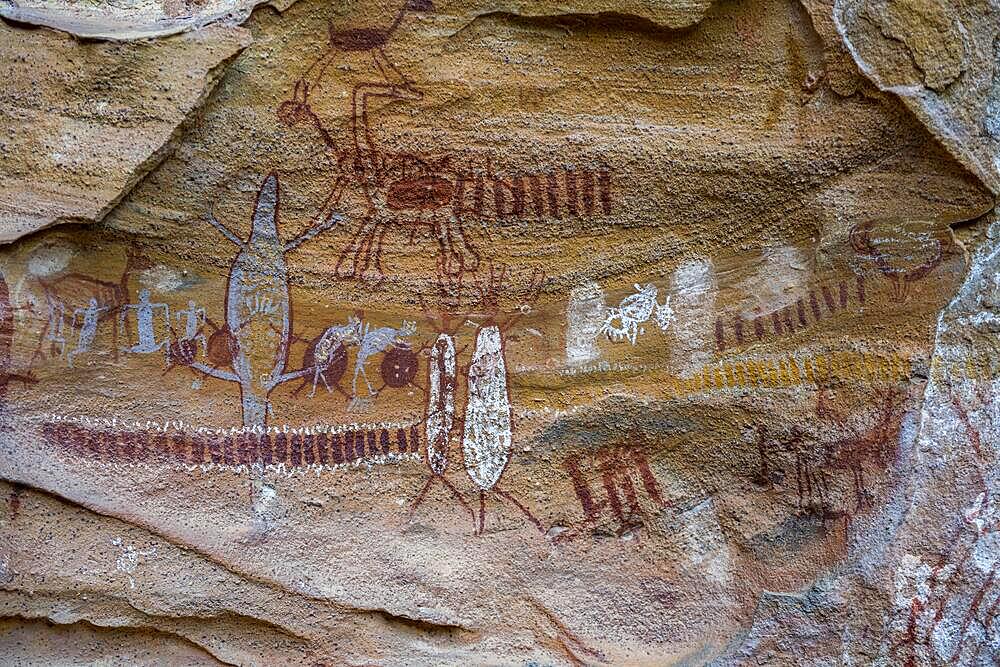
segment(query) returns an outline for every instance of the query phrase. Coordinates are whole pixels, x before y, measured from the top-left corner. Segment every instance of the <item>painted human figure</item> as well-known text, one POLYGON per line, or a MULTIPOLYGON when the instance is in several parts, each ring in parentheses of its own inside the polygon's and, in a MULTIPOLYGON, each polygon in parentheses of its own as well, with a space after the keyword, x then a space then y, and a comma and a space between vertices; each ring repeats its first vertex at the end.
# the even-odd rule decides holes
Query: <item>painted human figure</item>
POLYGON ((76 346, 67 356, 67 364, 72 367, 75 356, 89 351, 96 336, 97 327, 101 313, 108 309, 99 306, 96 298, 91 298, 86 308, 78 308, 73 312, 72 325, 75 329, 78 316, 81 320, 76 346))
POLYGON ((207 354, 207 339, 201 331, 206 322, 206 313, 204 308, 197 308, 194 300, 188 300, 188 308, 175 312, 175 317, 179 322, 183 317, 184 325, 184 335, 181 340, 188 341, 196 341, 200 342, 204 353, 207 354))
POLYGON ((140 290, 138 303, 124 305, 119 316, 119 329, 123 326, 129 310, 134 310, 136 315, 136 322, 139 341, 137 345, 122 349, 126 352, 139 353, 152 353, 160 350, 169 342, 167 338, 157 342, 154 327, 155 314, 157 310, 162 310, 165 323, 169 326, 169 306, 166 304, 150 302, 150 293, 148 289, 140 290))
POLYGON ((51 343, 53 349, 58 345, 60 356, 65 355, 66 350, 65 325, 64 321, 66 308, 62 302, 47 296, 49 308, 49 315, 48 326, 45 333, 45 339, 51 343))

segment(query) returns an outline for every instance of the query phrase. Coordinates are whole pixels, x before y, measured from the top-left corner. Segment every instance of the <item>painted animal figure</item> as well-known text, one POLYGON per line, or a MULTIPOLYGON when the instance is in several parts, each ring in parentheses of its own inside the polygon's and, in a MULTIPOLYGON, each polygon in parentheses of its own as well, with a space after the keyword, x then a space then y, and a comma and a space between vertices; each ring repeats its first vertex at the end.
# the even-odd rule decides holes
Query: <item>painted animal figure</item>
MULTIPOLYGON (((463 217, 454 205, 455 176, 447 172, 447 163, 407 159, 411 156, 394 156, 384 159, 378 156, 364 159, 366 164, 377 160, 380 166, 367 169, 358 175, 368 203, 369 213, 362 220, 356 233, 338 257, 336 272, 342 277, 357 277, 377 279, 386 274, 382 264, 383 242, 388 229, 408 230, 412 239, 420 231, 427 231, 437 245, 437 270, 440 275, 458 276, 467 271, 475 271, 479 265, 480 253, 465 229, 463 217)), ((372 143, 364 154, 375 156, 375 147, 372 143)))
POLYGON ((889 280, 894 298, 900 303, 906 300, 912 284, 926 277, 940 265, 951 245, 950 235, 940 230, 929 231, 920 224, 895 223, 890 225, 881 224, 876 221, 867 221, 856 226, 850 231, 849 242, 857 257, 872 265, 889 280))
POLYGON ((873 463, 878 467, 885 467, 892 457, 903 408, 901 397, 898 393, 888 392, 882 397, 874 424, 864 432, 857 432, 826 445, 828 465, 831 470, 842 470, 851 472, 855 499, 854 512, 860 512, 870 501, 868 490, 864 474, 866 461, 873 463))
POLYGON ((636 283, 634 287, 637 293, 626 297, 620 302, 619 307, 610 308, 600 333, 606 334, 611 341, 620 342, 627 339, 632 345, 636 344, 637 337, 642 331, 639 326, 648 321, 655 313, 658 326, 665 331, 673 320, 673 311, 669 306, 669 294, 662 306, 657 303, 657 287, 651 283, 641 287, 636 283))
POLYGON ((399 9, 390 26, 382 28, 356 28, 344 30, 334 30, 331 23, 329 34, 330 47, 343 51, 369 51, 377 49, 382 49, 399 26, 407 11, 420 12, 434 11, 434 6, 431 0, 407 0, 399 9))
POLYGON ((425 12, 435 10, 431 0, 406 0, 390 24, 385 27, 366 27, 336 30, 331 23, 329 27, 329 49, 311 65, 305 74, 295 85, 292 99, 281 104, 278 110, 279 119, 289 126, 302 122, 309 122, 319 130, 328 146, 336 151, 340 158, 344 156, 309 106, 309 96, 312 91, 320 87, 327 70, 332 65, 341 60, 341 53, 370 53, 376 70, 382 75, 384 81, 364 82, 356 85, 352 92, 352 133, 355 139, 355 145, 359 147, 358 134, 363 131, 368 136, 366 97, 391 97, 399 99, 422 99, 422 94, 414 88, 411 81, 401 73, 384 52, 384 48, 401 23, 407 12, 425 12))
POLYGON ((128 252, 125 265, 118 282, 105 281, 80 273, 70 273, 53 278, 41 277, 36 278, 43 291, 49 309, 48 322, 43 330, 39 344, 32 357, 32 365, 43 353, 45 343, 61 345, 61 350, 65 351, 64 317, 67 312, 72 313, 79 309, 86 309, 91 299, 96 300, 99 311, 98 324, 109 320, 112 325, 113 342, 112 350, 117 359, 119 326, 116 314, 130 300, 128 284, 133 275, 152 266, 152 262, 140 255, 136 247, 132 246, 128 252))
POLYGON ((365 365, 369 357, 385 351, 391 347, 400 343, 401 339, 413 335, 416 331, 415 321, 404 321, 398 329, 387 327, 370 330, 368 325, 365 326, 357 354, 352 383, 352 393, 357 397, 357 382, 359 374, 362 376, 368 388, 370 396, 379 393, 374 390, 367 376, 365 365))
POLYGON ((425 457, 430 473, 423 487, 412 503, 409 513, 411 517, 435 482, 442 484, 449 492, 470 514, 475 522, 475 512, 455 486, 445 476, 449 461, 452 432, 455 424, 455 395, 457 384, 456 351, 453 335, 440 333, 431 348, 428 372, 427 408, 425 418, 425 431, 427 442, 425 457))
MULTIPOLYGON (((327 375, 342 357, 342 362, 346 367, 346 346, 360 344, 363 334, 361 319, 351 316, 346 325, 335 325, 327 328, 310 346, 306 353, 303 366, 314 368, 310 398, 314 396, 318 382, 322 380, 328 392, 332 392, 331 382, 327 375)), ((337 383, 342 375, 344 369, 336 369, 334 375, 333 384, 337 383)))
MULTIPOLYGON (((264 179, 256 200, 249 238, 242 239, 212 217, 207 221, 239 249, 229 274, 226 298, 225 346, 231 356, 231 371, 195 362, 190 367, 209 376, 240 384, 244 426, 261 428, 266 425, 271 391, 280 384, 308 375, 314 368, 286 371, 291 332, 291 307, 285 254, 339 222, 342 216, 331 211, 327 217, 323 212, 306 232, 288 242, 281 241, 279 233, 280 190, 277 176, 273 172, 264 179)), ((210 355, 212 350, 213 335, 209 340, 210 355)))
POLYGON ((378 147, 372 132, 368 111, 369 100, 377 97, 419 102, 424 96, 386 55, 383 49, 408 11, 433 11, 431 0, 407 0, 388 28, 364 28, 330 31, 330 48, 295 85, 292 99, 282 103, 278 110, 279 120, 290 127, 302 123, 312 125, 320 134, 324 142, 336 155, 340 172, 330 196, 338 199, 350 181, 360 188, 369 210, 360 221, 357 231, 338 257, 335 271, 340 277, 378 279, 385 273, 381 263, 383 239, 388 228, 408 228, 413 236, 417 229, 429 229, 439 246, 438 268, 452 276, 466 270, 475 271, 480 255, 466 235, 461 218, 454 210, 456 181, 441 174, 440 166, 416 155, 386 155, 378 147), (351 131, 352 147, 346 150, 338 146, 309 105, 309 94, 320 86, 328 67, 339 59, 342 52, 370 52, 380 79, 360 82, 352 88, 351 131))
POLYGON ((483 534, 485 518, 485 493, 492 492, 510 501, 542 532, 542 525, 529 510, 511 495, 498 487, 498 483, 509 462, 512 448, 512 421, 506 365, 500 328, 495 325, 480 327, 468 372, 468 386, 462 445, 465 468, 470 478, 480 490, 480 507, 478 533, 483 534))

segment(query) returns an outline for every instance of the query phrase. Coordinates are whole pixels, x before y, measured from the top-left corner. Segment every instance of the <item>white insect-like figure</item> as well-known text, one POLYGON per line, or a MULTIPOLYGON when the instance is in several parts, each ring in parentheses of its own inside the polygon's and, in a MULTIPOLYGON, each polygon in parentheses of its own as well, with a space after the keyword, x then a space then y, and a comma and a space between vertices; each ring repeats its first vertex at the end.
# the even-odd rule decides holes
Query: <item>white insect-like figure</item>
POLYGON ((370 331, 366 323, 361 339, 357 355, 352 383, 352 394, 357 395, 357 382, 359 374, 363 377, 371 395, 377 395, 368 378, 365 367, 368 358, 374 355, 385 351, 390 347, 399 343, 401 339, 413 335, 416 331, 416 324, 412 321, 403 321, 399 328, 383 327, 370 331))
POLYGON ((440 333, 431 348, 428 366, 428 379, 427 404, 425 424, 426 446, 425 457, 430 473, 423 487, 412 503, 409 512, 410 519, 434 483, 440 483, 470 514, 475 522, 475 512, 455 486, 446 476, 449 461, 453 428, 457 419, 455 413, 455 397, 458 380, 455 345, 453 336, 448 333, 440 333))
POLYGON ((654 284, 648 284, 643 287, 635 283, 636 293, 622 299, 618 306, 609 309, 601 332, 614 342, 621 342, 627 339, 632 345, 636 344, 637 336, 646 331, 640 325, 648 321, 654 314, 658 326, 665 331, 674 319, 674 313, 669 304, 670 296, 668 295, 663 305, 658 304, 657 299, 658 289, 654 284))
POLYGON ((480 328, 468 372, 468 386, 462 445, 465 468, 470 478, 479 489, 480 502, 478 534, 482 534, 484 529, 486 493, 492 492, 514 504, 540 531, 544 533, 541 523, 522 503, 497 485, 510 460, 512 448, 512 417, 503 342, 499 326, 492 325, 480 328))

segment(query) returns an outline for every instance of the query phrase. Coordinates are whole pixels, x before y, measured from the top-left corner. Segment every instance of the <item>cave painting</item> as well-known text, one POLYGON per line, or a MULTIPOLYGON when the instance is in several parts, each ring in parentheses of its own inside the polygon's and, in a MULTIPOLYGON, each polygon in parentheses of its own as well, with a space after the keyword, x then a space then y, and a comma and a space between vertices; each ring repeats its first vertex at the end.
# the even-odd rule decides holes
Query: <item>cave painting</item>
POLYGON ((125 324, 130 311, 134 312, 138 341, 136 345, 123 348, 123 352, 138 354, 146 354, 159 351, 166 347, 171 340, 167 334, 157 341, 154 322, 157 311, 161 311, 165 329, 169 330, 170 316, 169 305, 162 303, 150 303, 150 290, 144 289, 139 292, 139 299, 137 303, 122 305, 119 315, 119 330, 125 330, 125 324))
POLYGON ((397 463, 416 459, 421 446, 420 431, 416 426, 393 425, 378 427, 351 426, 335 428, 325 427, 291 429, 274 427, 259 430, 195 428, 182 422, 128 422, 115 419, 49 414, 42 417, 42 436, 51 446, 71 459, 110 465, 136 464, 186 470, 265 471, 281 471, 290 474, 310 472, 335 472, 345 469, 397 463))
MULTIPOLYGON (((344 325, 333 325, 324 330, 322 334, 310 343, 303 357, 303 367, 314 369, 311 381, 312 387, 308 397, 314 398, 318 382, 322 382, 329 393, 336 390, 346 397, 350 396, 340 387, 339 382, 347 369, 347 346, 360 343, 363 335, 361 318, 351 316, 344 325)), ((296 394, 309 384, 307 380, 296 390, 296 394)))
POLYGON ((641 287, 637 284, 634 286, 636 293, 622 299, 618 306, 608 309, 601 331, 610 340, 617 342, 628 341, 634 346, 639 335, 646 331, 642 325, 653 317, 661 330, 666 332, 674 318, 674 312, 670 305, 670 295, 666 296, 663 305, 657 302, 658 288, 651 283, 641 287))
POLYGON ((963 397, 961 392, 950 388, 948 399, 965 432, 960 435, 967 440, 974 466, 972 497, 951 522, 951 532, 946 549, 937 549, 937 557, 923 557, 908 553, 902 556, 894 576, 895 596, 893 614, 887 620, 887 630, 879 658, 894 664, 917 665, 951 665, 986 664, 979 659, 1000 611, 1000 507, 995 486, 981 474, 987 468, 990 456, 984 449, 985 435, 994 431, 994 399, 984 382, 969 382, 971 398, 963 397), (974 423, 973 415, 978 415, 980 424, 974 423))
POLYGON ((16 308, 11 303, 10 292, 5 276, 0 272, 0 428, 9 428, 8 421, 7 394, 12 381, 17 381, 24 385, 35 382, 34 376, 27 372, 12 372, 13 358, 14 316, 16 308))
POLYGON ((32 363, 46 357, 46 347, 50 356, 66 356, 68 363, 72 357, 88 351, 95 337, 100 323, 107 321, 111 323, 113 339, 112 352, 116 358, 119 351, 117 341, 122 325, 118 316, 120 311, 130 300, 129 283, 132 276, 152 266, 135 245, 131 245, 128 251, 125 265, 117 282, 98 279, 86 274, 77 272, 50 275, 47 271, 40 271, 34 277, 43 292, 47 308, 47 321, 32 358, 32 363), (75 336, 75 346, 72 354, 67 354, 67 345, 73 342, 75 336), (66 316, 71 318, 70 331, 66 332, 66 316), (81 327, 88 326, 86 331, 76 331, 78 321, 81 327))
MULTIPOLYGON (((163 596, 146 577, 189 565, 197 582, 262 600, 271 620, 215 613, 210 654, 277 662, 286 645, 311 664, 360 664, 421 662, 615 664, 765 661, 790 644, 804 661, 859 663, 849 644, 866 632, 863 659, 887 665, 983 663, 1000 615, 1000 502, 996 494, 994 378, 961 396, 927 386, 953 301, 964 247, 995 240, 978 225, 953 232, 942 222, 868 220, 889 202, 904 216, 914 211, 899 193, 912 194, 932 220, 946 205, 972 221, 970 175, 955 167, 897 184, 899 174, 941 168, 950 149, 894 130, 920 119, 846 63, 857 80, 825 93, 845 63, 832 63, 821 15, 795 4, 791 24, 739 3, 714 4, 681 30, 665 16, 547 15, 507 8, 478 11, 433 0, 383 0, 351 25, 344 8, 320 4, 254 14, 252 40, 229 25, 218 33, 241 44, 203 92, 149 176, 127 186, 100 225, 38 232, 41 238, 73 239, 84 252, 44 272, 13 244, 0 260, 0 432, 6 432, 4 475, 50 492, 25 494, 21 526, 46 513, 28 504, 68 506, 60 524, 117 525, 129 535, 101 542, 134 606, 151 607, 163 596), (716 72, 711 58, 733 58, 733 48, 699 49, 723 24, 748 34, 772 71, 746 79, 747 53, 716 72), (259 170, 235 215, 217 217, 209 192, 224 176, 259 170), (19 332, 6 280, 21 265, 38 310, 19 332), (970 467, 942 492, 951 462, 920 441, 921 434, 946 441, 970 467), (261 637, 245 656, 222 645, 238 625, 261 637), (820 623, 853 615, 859 634, 827 632, 820 623), (917 522, 922 495, 950 503, 917 522), (313 10, 337 17, 312 42, 313 10), (507 636, 493 625, 497 609, 516 621, 507 636), (159 271, 197 274, 170 288, 159 271), (615 48, 613 63, 594 57, 603 41, 615 48)), ((0 556, 0 579, 39 590, 36 617, 60 586, 23 548, 0 556)), ((970 315, 996 341, 1000 281, 988 278, 997 288, 970 315)))
POLYGON ((786 299, 768 312, 755 311, 751 316, 741 312, 717 317, 715 325, 716 346, 718 351, 746 346, 753 343, 788 335, 814 326, 826 319, 845 313, 859 313, 866 302, 866 284, 863 276, 857 276, 854 281, 842 280, 832 283, 824 283, 808 289, 808 293, 793 299, 786 299))
POLYGON ((943 261, 948 253, 954 252, 952 240, 947 230, 935 229, 933 224, 916 221, 875 221, 871 220, 854 226, 849 233, 850 246, 854 253, 855 270, 861 275, 873 268, 890 284, 894 299, 899 302, 906 301, 914 284, 928 277, 943 261))
POLYGON ((268 396, 278 385, 307 376, 315 370, 310 367, 287 371, 291 329, 291 307, 285 254, 341 221, 340 216, 332 211, 323 215, 303 234, 286 242, 281 240, 279 233, 280 190, 277 176, 272 173, 265 178, 259 191, 253 213, 251 230, 247 239, 242 239, 213 217, 207 219, 224 237, 239 248, 230 270, 225 303, 227 340, 231 354, 229 370, 195 361, 189 364, 191 368, 213 378, 238 384, 241 390, 243 423, 245 427, 262 427, 266 425, 270 406, 268 396))
POLYGON ((425 97, 414 81, 398 69, 384 50, 406 13, 434 11, 430 0, 407 0, 387 28, 329 29, 329 48, 295 84, 291 99, 279 104, 278 119, 289 127, 304 126, 318 133, 323 144, 336 155, 337 171, 329 199, 339 201, 348 187, 358 188, 366 204, 366 211, 355 224, 356 230, 337 258, 336 271, 340 277, 378 280, 386 274, 383 258, 383 242, 389 229, 407 232, 412 242, 418 231, 428 231, 436 246, 437 272, 450 278, 478 270, 482 253, 468 228, 470 224, 482 224, 485 220, 524 219, 528 217, 562 219, 564 215, 586 217, 612 214, 612 170, 604 166, 585 168, 555 168, 542 173, 495 175, 491 159, 469 161, 449 153, 441 155, 390 152, 380 148, 369 112, 369 102, 380 97, 416 103, 425 97), (310 95, 319 90, 331 66, 346 52, 370 52, 379 78, 360 82, 351 89, 350 146, 341 146, 311 106, 310 95))
POLYGON ((184 333, 179 337, 175 335, 178 344, 183 344, 187 349, 200 344, 203 354, 207 354, 207 338, 203 332, 207 321, 205 308, 198 308, 194 300, 188 300, 187 308, 176 311, 174 315, 178 322, 183 321, 184 325, 183 329, 184 333))
POLYGON ((424 459, 431 473, 411 504, 408 517, 412 520, 414 513, 424 500, 428 492, 435 483, 443 485, 454 499, 475 518, 475 513, 462 494, 446 476, 451 454, 452 432, 457 418, 455 414, 455 394, 458 380, 456 364, 456 350, 453 336, 448 333, 440 333, 431 348, 428 366, 427 408, 424 421, 426 446, 424 459))
POLYGON ((399 328, 383 327, 372 329, 366 324, 359 341, 352 384, 353 399, 355 407, 365 401, 357 394, 357 381, 360 374, 367 386, 369 399, 377 397, 378 391, 373 388, 366 372, 366 363, 368 359, 376 354, 385 352, 391 348, 402 348, 407 347, 403 339, 416 333, 416 326, 414 322, 404 321, 399 328))

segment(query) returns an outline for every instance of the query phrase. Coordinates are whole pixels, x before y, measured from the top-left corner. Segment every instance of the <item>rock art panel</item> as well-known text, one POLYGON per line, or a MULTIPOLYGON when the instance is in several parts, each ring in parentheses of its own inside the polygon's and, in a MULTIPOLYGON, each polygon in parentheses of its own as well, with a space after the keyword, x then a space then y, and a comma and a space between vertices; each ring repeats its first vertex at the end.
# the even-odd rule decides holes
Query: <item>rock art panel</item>
MULTIPOLYGON (((169 132, 169 146, 134 179, 93 185, 64 171, 26 168, 12 179, 38 188, 38 202, 10 195, 25 214, 45 217, 51 178, 88 196, 105 186, 116 191, 90 223, 42 229, 0 248, 0 511, 1 653, 44 664, 65 641, 67 661, 100 660, 114 644, 128 657, 145 645, 160 663, 341 665, 992 664, 997 613, 994 472, 995 202, 990 184, 890 91, 873 86, 838 33, 840 5, 822 2, 632 3, 326 2, 301 0, 281 7, 147 41, 59 41, 67 63, 39 56, 12 69, 16 87, 83 76, 134 113, 159 113, 135 81, 150 51, 180 49, 153 77, 214 82, 169 132), (222 33, 241 37, 221 61, 188 59, 222 33)), ((942 95, 963 83, 972 50, 944 42, 911 46, 926 86, 942 95)), ((864 14, 903 42, 916 24, 948 25, 948 9, 918 13, 886 4, 864 14)), ((58 33, 10 25, 21 53, 49 54, 58 33)), ((27 166, 45 133, 25 132, 4 159, 27 166)), ((169 10, 188 28, 218 5, 169 10)), ((110 133, 106 159, 125 170, 110 133)))

